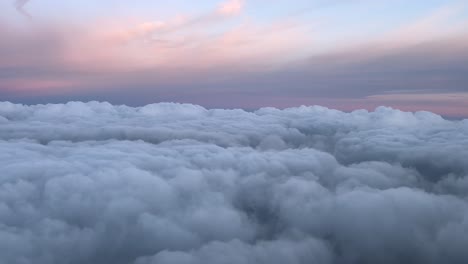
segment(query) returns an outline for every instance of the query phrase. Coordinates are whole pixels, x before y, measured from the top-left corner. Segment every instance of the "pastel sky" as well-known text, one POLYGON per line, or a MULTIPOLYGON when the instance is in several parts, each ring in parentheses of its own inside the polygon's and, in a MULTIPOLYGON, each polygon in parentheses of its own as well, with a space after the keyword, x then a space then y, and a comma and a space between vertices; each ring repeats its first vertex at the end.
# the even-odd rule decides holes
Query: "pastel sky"
POLYGON ((426 110, 453 117, 468 117, 468 0, 226 0, 170 1, 148 0, 18 0, 0 1, 0 100, 27 104, 98 100, 117 104, 140 105, 164 101, 199 104, 206 107, 251 109, 268 106, 285 107, 316 104, 348 111, 361 108, 370 109, 383 105, 411 111, 426 110))

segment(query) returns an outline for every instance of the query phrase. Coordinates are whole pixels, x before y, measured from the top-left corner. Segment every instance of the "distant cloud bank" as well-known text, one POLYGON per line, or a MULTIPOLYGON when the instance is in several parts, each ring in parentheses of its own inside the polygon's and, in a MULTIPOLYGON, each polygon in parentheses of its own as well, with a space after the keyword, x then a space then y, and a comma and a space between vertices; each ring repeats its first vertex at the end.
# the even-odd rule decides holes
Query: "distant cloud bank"
POLYGON ((284 109, 263 108, 254 112, 239 110, 210 110, 194 105, 164 103, 135 108, 95 102, 24 106, 0 101, 0 263, 33 263, 37 264, 80 263, 190 264, 195 263, 258 264, 285 263, 291 264, 406 263, 468 263, 468 162, 468 120, 449 121, 429 112, 412 113, 381 107, 372 112, 363 110, 346 113, 317 106, 284 109))

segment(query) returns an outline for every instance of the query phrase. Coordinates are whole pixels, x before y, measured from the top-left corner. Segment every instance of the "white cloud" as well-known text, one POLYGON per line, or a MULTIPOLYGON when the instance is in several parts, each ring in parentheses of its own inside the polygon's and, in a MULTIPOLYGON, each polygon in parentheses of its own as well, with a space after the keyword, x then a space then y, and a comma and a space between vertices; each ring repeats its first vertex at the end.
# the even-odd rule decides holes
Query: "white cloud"
POLYGON ((320 107, 304 107, 282 110, 266 108, 253 112, 238 110, 208 110, 196 105, 157 104, 136 108, 94 102, 26 106, 0 102, 0 263, 307 263, 467 263, 468 257, 465 247, 468 242, 468 186, 466 179, 468 172, 468 121, 449 121, 429 112, 408 113, 381 107, 374 112, 360 111, 345 113, 320 107))

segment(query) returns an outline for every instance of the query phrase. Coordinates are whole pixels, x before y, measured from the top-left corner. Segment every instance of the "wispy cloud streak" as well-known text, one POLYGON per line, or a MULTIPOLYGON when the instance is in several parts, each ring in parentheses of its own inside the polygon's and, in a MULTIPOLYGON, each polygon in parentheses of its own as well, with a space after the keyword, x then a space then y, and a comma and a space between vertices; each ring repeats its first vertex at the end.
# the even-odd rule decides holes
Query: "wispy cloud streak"
POLYGON ((15 7, 19 13, 28 18, 29 19, 33 18, 32 17, 25 9, 25 5, 30 1, 28 0, 16 0, 15 3, 15 7))

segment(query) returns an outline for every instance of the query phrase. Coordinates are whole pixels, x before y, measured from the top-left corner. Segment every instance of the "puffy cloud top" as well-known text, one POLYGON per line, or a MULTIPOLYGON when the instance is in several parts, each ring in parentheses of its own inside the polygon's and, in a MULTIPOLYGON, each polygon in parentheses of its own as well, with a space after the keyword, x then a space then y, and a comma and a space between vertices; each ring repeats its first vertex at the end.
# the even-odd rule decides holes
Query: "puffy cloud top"
POLYGON ((208 109, 199 106, 163 103, 136 108, 93 102, 27 106, 1 102, 0 110, 0 263, 133 263, 137 264, 166 263, 241 263, 316 263, 320 264, 377 263, 468 263, 468 223, 468 120, 449 121, 429 112, 408 113, 381 106, 371 113, 363 110, 347 113, 316 106, 285 109, 264 108, 256 111, 208 109))

